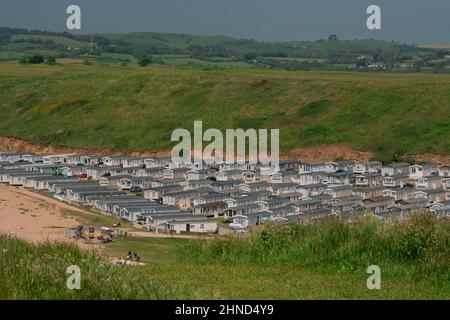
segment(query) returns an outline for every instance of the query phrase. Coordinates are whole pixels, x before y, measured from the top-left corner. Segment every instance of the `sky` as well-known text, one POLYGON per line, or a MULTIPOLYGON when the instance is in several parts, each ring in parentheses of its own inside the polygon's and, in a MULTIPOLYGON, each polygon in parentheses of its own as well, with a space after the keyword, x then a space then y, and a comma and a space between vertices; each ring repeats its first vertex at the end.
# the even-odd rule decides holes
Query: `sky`
POLYGON ((81 33, 120 33, 140 31, 183 33, 201 35, 225 35, 262 41, 316 40, 326 38, 331 34, 337 34, 340 39, 364 39, 368 38, 398 41, 413 44, 450 44, 450 0, 0 0, 0 26, 15 27, 56 31, 66 31, 66 8, 73 3, 81 7, 82 27, 81 33), (367 30, 366 21, 369 15, 365 11, 372 3, 381 7, 381 30, 367 30))

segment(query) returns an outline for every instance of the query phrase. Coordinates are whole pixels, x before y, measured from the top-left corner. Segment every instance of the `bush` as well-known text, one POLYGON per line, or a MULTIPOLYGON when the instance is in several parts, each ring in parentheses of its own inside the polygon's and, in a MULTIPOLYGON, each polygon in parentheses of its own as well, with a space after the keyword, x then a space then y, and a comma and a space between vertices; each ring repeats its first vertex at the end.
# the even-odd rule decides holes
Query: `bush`
POLYGON ((45 60, 43 56, 39 55, 37 55, 27 58, 23 58, 19 59, 19 63, 26 64, 39 64, 44 62, 45 60))
POLYGON ((47 60, 47 64, 55 64, 56 63, 56 59, 53 57, 48 57, 47 60))
POLYGON ((44 57, 40 55, 35 55, 28 59, 28 63, 33 64, 39 64, 44 62, 44 57))
POLYGON ((139 65, 142 67, 144 67, 150 64, 151 64, 152 61, 151 58, 145 58, 139 61, 139 65))

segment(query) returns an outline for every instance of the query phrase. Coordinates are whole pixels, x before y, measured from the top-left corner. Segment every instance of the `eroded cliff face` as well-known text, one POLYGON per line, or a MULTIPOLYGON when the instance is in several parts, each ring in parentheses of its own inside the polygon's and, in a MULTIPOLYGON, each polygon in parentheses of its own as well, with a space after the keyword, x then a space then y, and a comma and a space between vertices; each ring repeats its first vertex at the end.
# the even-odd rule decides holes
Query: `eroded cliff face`
POLYGON ((364 162, 370 160, 375 155, 371 152, 359 149, 352 147, 350 144, 340 143, 337 144, 325 145, 310 146, 312 147, 297 148, 290 151, 282 154, 282 157, 288 159, 298 159, 304 162, 329 161, 332 161, 337 159, 352 160, 356 162, 364 162))
MULTIPOLYGON (((75 148, 61 145, 43 144, 35 144, 22 139, 11 137, 0 136, 0 151, 11 151, 41 153, 70 153, 92 155, 118 155, 141 156, 149 156, 166 157, 170 156, 171 150, 159 151, 120 151, 102 148, 75 148)), ((332 161, 337 159, 350 160, 357 162, 365 162, 375 157, 372 152, 355 148, 349 144, 343 143, 337 143, 339 144, 322 145, 300 148, 296 148, 287 152, 281 153, 280 157, 283 159, 297 159, 304 162, 332 161)), ((450 165, 450 155, 442 155, 426 153, 423 154, 417 153, 415 154, 405 154, 405 156, 417 162, 429 162, 450 165)))
MULTIPOLYGON (((124 155, 139 156, 143 155, 154 156, 161 156, 163 157, 170 156, 170 150, 154 152, 150 151, 135 151, 125 152, 101 148, 75 148, 61 145, 43 144, 35 144, 22 139, 10 137, 0 136, 0 150, 5 151, 31 152, 36 153, 70 153, 96 155, 103 155, 107 154, 116 155, 124 155)), ((297 148, 288 152, 284 152, 280 155, 282 159, 298 159, 302 161, 331 161, 337 159, 342 159, 358 161, 366 161, 372 158, 373 154, 367 151, 357 149, 348 144, 334 144, 330 145, 323 145, 301 148, 297 148)))
POLYGON ((89 155, 125 155, 138 156, 142 155, 155 156, 170 156, 170 151, 153 152, 149 151, 136 151, 124 152, 103 148, 76 148, 62 145, 44 144, 35 144, 22 139, 11 137, 0 136, 0 150, 3 151, 31 152, 36 153, 74 153, 84 155, 84 154, 89 155))

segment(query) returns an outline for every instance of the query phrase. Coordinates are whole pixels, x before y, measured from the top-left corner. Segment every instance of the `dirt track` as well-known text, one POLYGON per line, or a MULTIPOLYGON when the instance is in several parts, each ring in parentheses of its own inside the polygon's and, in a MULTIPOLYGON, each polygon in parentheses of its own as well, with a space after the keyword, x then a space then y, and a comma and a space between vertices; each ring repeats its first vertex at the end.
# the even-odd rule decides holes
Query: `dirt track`
MULTIPOLYGON (((0 233, 13 235, 33 242, 54 241, 67 241, 72 242, 72 240, 66 236, 66 229, 76 227, 80 222, 74 218, 61 215, 63 210, 77 211, 88 214, 92 213, 71 205, 19 187, 14 187, 0 183, 0 233)), ((203 236, 191 235, 171 235, 169 234, 130 230, 126 228, 122 228, 129 236, 138 237, 171 238, 171 237, 182 238, 198 238, 203 236)))

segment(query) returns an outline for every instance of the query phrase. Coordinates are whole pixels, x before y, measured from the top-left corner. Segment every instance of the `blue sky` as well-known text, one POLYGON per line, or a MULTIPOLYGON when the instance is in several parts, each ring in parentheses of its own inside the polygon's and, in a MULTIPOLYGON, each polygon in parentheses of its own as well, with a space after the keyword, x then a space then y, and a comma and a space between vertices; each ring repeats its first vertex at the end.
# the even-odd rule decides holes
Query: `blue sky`
POLYGON ((0 26, 34 28, 55 31, 65 31, 66 7, 71 4, 78 4, 82 10, 82 33, 149 31, 214 35, 218 34, 244 38, 251 38, 262 41, 315 40, 328 37, 330 33, 336 33, 341 39, 372 38, 420 44, 450 43, 450 0, 219 0, 64 0, 0 0, 0 26), (382 10, 382 31, 369 31, 366 27, 366 8, 371 4, 378 4, 382 10))

